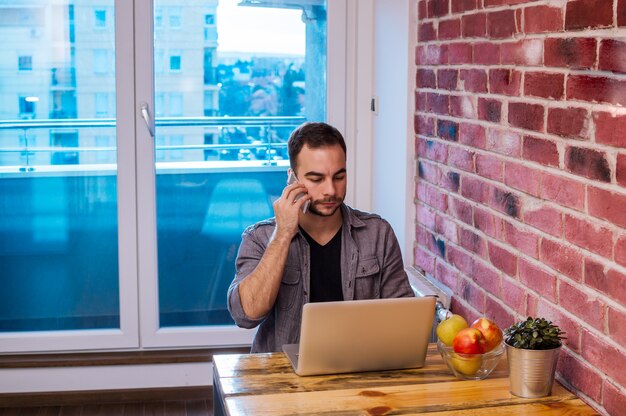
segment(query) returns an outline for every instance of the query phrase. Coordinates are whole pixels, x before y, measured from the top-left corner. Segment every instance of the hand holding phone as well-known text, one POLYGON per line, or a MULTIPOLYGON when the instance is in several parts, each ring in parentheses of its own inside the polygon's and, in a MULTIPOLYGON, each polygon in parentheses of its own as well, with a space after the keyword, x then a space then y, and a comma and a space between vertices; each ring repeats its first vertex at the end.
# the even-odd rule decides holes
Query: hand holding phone
MULTIPOLYGON (((290 171, 287 182, 287 185, 290 185, 294 183, 298 182, 298 180, 293 171, 290 171)), ((302 213, 306 213, 308 209, 310 204, 310 200, 307 200, 302 206, 302 213)), ((295 197, 294 201, 296 201, 303 197, 306 193, 300 193, 295 197)))

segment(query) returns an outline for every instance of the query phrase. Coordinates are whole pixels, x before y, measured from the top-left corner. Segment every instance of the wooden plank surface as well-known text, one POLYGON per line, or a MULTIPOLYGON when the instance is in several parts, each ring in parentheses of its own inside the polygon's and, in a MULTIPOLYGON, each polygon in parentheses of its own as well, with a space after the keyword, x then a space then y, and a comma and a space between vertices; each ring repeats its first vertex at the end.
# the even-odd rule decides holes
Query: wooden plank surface
POLYGON ((523 399, 510 394, 506 356, 502 359, 494 371, 487 379, 478 381, 466 381, 455 378, 443 362, 434 345, 430 345, 425 366, 420 369, 299 377, 294 373, 286 356, 282 353, 214 356, 214 371, 228 412, 231 416, 244 415, 356 415, 417 414, 452 415, 461 412, 468 415, 517 415, 521 414, 544 415, 592 415, 597 413, 556 382, 551 396, 538 399, 523 399))

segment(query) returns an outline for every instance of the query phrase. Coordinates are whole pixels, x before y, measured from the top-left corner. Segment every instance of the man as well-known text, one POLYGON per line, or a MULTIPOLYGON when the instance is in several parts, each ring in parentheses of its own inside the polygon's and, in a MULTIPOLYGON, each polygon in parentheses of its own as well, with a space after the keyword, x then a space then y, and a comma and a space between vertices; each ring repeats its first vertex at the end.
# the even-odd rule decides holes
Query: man
POLYGON ((299 342, 302 307, 307 302, 329 301, 413 296, 403 264, 398 242, 389 224, 378 216, 352 209, 343 203, 346 193, 346 147, 341 132, 326 123, 304 123, 291 134, 288 143, 290 166, 289 173, 295 175, 297 182, 288 185, 273 205, 275 217, 258 223, 245 230, 236 262, 236 275, 228 290, 228 308, 238 326, 248 328, 259 327, 250 352, 265 352, 280 351, 283 344, 299 342), (302 209, 308 200, 310 206, 305 214, 302 209))

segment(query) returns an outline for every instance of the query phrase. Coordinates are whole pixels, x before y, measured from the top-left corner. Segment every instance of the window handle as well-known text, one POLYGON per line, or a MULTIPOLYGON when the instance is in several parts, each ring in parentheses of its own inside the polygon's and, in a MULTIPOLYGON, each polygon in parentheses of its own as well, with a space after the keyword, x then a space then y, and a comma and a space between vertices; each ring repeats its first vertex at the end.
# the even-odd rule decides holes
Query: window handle
POLYGON ((152 138, 154 138, 154 129, 153 131, 152 121, 150 116, 148 104, 144 102, 140 104, 141 113, 142 117, 145 123, 149 133, 152 138))

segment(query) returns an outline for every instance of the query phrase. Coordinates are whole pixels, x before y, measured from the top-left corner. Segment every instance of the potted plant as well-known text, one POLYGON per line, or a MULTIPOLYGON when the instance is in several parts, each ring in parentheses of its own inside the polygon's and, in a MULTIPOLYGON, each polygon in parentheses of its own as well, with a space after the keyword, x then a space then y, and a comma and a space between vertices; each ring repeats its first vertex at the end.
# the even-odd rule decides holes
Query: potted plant
POLYGON ((535 318, 529 317, 525 320, 515 323, 505 330, 504 338, 507 351, 510 379, 510 392, 516 396, 528 398, 542 397, 550 395, 559 354, 565 334, 558 326, 543 318, 535 318))

